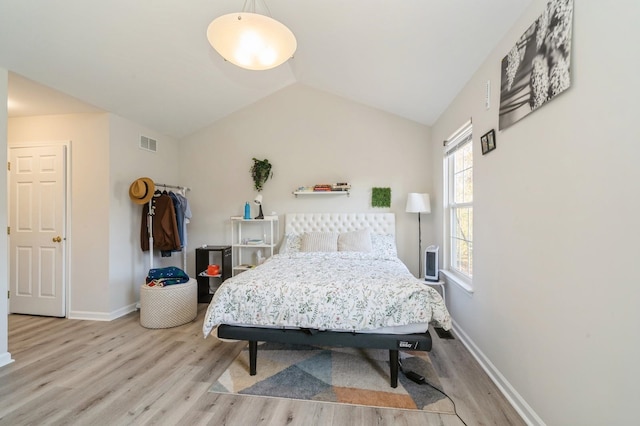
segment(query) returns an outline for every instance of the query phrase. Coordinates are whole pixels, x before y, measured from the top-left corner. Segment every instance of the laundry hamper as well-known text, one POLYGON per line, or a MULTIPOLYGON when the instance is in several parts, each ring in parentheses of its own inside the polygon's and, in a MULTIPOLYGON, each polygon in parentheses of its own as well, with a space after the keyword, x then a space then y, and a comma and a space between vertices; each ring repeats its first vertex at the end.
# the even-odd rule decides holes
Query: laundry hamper
POLYGON ((192 278, 188 282, 181 284, 177 284, 160 287, 150 287, 145 284, 141 286, 140 293, 140 322, 143 327, 148 328, 169 328, 179 326, 187 323, 195 319, 197 315, 197 280, 192 278))

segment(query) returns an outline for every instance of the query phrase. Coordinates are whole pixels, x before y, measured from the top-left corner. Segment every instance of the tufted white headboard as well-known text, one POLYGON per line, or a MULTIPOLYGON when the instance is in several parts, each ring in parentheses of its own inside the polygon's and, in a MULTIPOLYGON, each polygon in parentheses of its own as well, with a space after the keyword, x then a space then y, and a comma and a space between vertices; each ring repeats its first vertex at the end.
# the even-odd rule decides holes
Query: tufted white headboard
POLYGON ((365 228, 369 228, 374 234, 391 234, 395 236, 395 213, 287 213, 285 216, 285 234, 300 234, 306 232, 346 232, 353 231, 365 228))

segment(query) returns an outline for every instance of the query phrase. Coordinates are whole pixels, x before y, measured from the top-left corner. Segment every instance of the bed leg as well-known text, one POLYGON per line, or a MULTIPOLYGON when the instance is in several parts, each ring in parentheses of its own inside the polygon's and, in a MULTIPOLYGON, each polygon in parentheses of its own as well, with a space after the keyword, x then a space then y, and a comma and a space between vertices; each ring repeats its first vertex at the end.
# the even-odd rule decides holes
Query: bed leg
POLYGON ((390 370, 390 384, 392 388, 397 388, 398 381, 399 359, 399 350, 389 350, 390 370))
POLYGON ((250 374, 251 376, 256 375, 256 370, 257 348, 257 341, 249 341, 249 345, 250 367, 250 374))

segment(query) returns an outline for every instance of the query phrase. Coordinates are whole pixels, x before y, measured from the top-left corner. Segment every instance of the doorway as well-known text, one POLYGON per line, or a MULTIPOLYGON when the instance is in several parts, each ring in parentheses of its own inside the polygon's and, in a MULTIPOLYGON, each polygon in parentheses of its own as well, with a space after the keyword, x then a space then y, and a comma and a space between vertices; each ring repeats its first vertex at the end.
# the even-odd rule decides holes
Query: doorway
POLYGON ((69 202, 68 192, 68 157, 70 149, 70 142, 12 144, 9 148, 9 278, 9 312, 14 313, 60 317, 66 317, 68 312, 68 237, 67 214, 69 202))

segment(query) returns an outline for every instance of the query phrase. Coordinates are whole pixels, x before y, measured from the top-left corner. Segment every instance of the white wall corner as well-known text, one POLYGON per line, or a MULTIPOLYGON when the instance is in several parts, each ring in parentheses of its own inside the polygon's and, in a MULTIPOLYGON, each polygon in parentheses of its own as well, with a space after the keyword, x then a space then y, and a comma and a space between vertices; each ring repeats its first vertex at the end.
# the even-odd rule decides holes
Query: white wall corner
POLYGON ((441 275, 445 278, 445 282, 448 284, 454 284, 461 288, 467 295, 472 296, 474 292, 474 288, 471 285, 460 278, 453 273, 447 270, 441 269, 440 271, 441 275))
POLYGON ((452 320, 453 328, 455 334, 469 351, 494 383, 513 407, 527 424, 533 426, 545 426, 544 422, 535 412, 532 408, 508 381, 496 367, 461 328, 458 323, 452 320))
POLYGON ((125 315, 126 315, 139 309, 139 303, 133 303, 121 308, 111 312, 110 316, 110 320, 114 320, 125 315))

